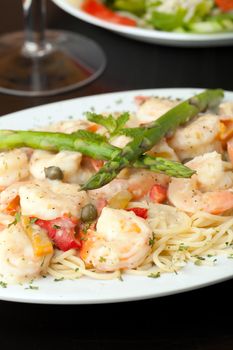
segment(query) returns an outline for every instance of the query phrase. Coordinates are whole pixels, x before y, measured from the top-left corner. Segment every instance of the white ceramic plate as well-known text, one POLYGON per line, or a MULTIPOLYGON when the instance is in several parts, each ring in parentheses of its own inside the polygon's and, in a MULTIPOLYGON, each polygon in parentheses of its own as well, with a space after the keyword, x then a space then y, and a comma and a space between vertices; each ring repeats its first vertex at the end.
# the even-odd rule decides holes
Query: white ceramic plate
POLYGON ((84 12, 77 7, 72 4, 78 3, 78 0, 54 0, 52 1, 65 11, 74 16, 82 20, 103 28, 107 29, 125 36, 145 42, 164 45, 175 46, 199 47, 216 46, 224 46, 233 44, 233 32, 229 33, 201 34, 196 34, 176 33, 153 30, 149 29, 135 28, 111 23, 97 18, 84 12))
MULTIPOLYGON (((187 266, 177 274, 165 274, 156 279, 145 277, 137 277, 127 275, 123 276, 124 281, 117 280, 103 281, 99 281, 84 277, 78 280, 72 281, 65 281, 55 282, 52 277, 42 278, 32 284, 39 289, 28 289, 28 285, 9 286, 5 289, 0 287, 0 299, 5 300, 37 303, 72 304, 104 303, 126 301, 158 297, 182 292, 213 284, 233 277, 233 260, 226 257, 217 257, 218 261, 215 267, 201 267, 191 264, 187 266)), ((200 91, 200 89, 193 89, 173 89, 141 90, 106 94, 74 99, 55 103, 17 112, 0 118, 0 129, 29 129, 41 125, 46 125, 50 123, 64 119, 75 118, 82 118, 83 112, 95 108, 95 112, 135 110, 134 97, 138 95, 152 96, 150 95, 179 98, 187 98, 200 91)), ((233 92, 226 92, 226 99, 233 101, 233 92)))

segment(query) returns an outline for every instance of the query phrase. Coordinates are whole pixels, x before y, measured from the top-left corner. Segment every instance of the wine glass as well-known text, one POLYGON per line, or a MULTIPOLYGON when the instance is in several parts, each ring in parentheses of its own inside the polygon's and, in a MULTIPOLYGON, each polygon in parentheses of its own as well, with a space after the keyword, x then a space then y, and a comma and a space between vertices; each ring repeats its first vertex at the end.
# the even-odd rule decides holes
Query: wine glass
POLYGON ((51 31, 45 30, 46 6, 46 0, 22 0, 22 5, 25 23, 25 29, 24 33, 18 32, 4 35, 0 37, 0 92, 16 95, 27 96, 47 96, 65 92, 85 85, 97 78, 104 70, 106 63, 105 55, 100 47, 93 41, 81 35, 72 33, 65 31, 51 31))

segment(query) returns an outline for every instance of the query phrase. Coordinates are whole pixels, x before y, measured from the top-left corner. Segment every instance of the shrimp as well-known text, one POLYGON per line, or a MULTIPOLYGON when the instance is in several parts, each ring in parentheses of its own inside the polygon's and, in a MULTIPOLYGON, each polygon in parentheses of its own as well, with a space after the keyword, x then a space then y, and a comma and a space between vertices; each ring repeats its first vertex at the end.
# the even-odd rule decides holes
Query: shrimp
POLYGON ((219 109, 218 112, 221 117, 227 117, 228 119, 230 116, 232 120, 233 118, 233 103, 231 102, 224 102, 219 105, 219 109))
POLYGON ((0 154, 0 186, 2 187, 6 187, 17 181, 20 181, 26 178, 29 174, 28 158, 25 152, 21 150, 12 150, 14 151, 2 152, 0 154))
POLYGON ((100 134, 106 134, 106 130, 105 127, 103 127, 94 123, 90 122, 87 120, 64 120, 46 127, 42 129, 46 131, 59 132, 70 134, 75 132, 79 130, 87 130, 91 132, 97 132, 100 134))
POLYGON ((61 217, 67 214, 74 216, 78 218, 80 217, 81 208, 90 202, 86 192, 80 190, 79 185, 62 183, 58 181, 29 181, 27 182, 17 183, 9 187, 0 194, 0 207, 4 212, 4 208, 18 195, 20 199, 21 214, 27 216, 36 217, 43 220, 52 220, 56 218, 61 217))
POLYGON ((123 210, 113 209, 105 207, 102 212, 97 223, 96 230, 97 231, 89 230, 85 236, 86 240, 83 241, 83 245, 80 252, 80 256, 86 264, 95 268, 99 271, 114 271, 118 269, 128 269, 138 267, 144 260, 149 253, 151 249, 149 242, 152 237, 152 230, 144 219, 138 217, 132 212, 123 210))
POLYGON ((220 122, 217 116, 209 114, 205 114, 197 119, 193 122, 183 127, 178 128, 177 130, 168 142, 169 144, 174 150, 180 159, 183 160, 196 157, 196 156, 201 155, 208 152, 217 151, 221 153, 221 144, 218 138, 220 130, 220 122))
POLYGON ((13 220, 12 219, 12 215, 11 215, 4 213, 0 212, 0 232, 6 228, 11 224, 13 220))
POLYGON ((93 123, 90 122, 86 120, 82 120, 78 119, 80 120, 66 120, 60 121, 49 126, 46 126, 45 131, 60 132, 69 134, 77 131, 78 130, 84 130, 91 126, 93 123))
POLYGON ((108 200, 112 198, 115 194, 122 191, 127 190, 132 194, 133 199, 139 199, 145 196, 150 190, 155 183, 158 183, 165 186, 168 184, 169 178, 168 176, 161 174, 156 174, 150 171, 146 170, 139 170, 129 169, 127 178, 118 178, 114 180, 108 184, 98 189, 88 191, 89 196, 93 199, 97 199, 104 198, 108 200))
POLYGON ((63 181, 70 183, 76 182, 76 175, 79 170, 82 157, 81 153, 78 152, 62 151, 56 154, 49 152, 40 150, 36 150, 31 157, 29 167, 30 167, 30 171, 34 178, 41 180, 45 179, 45 174, 44 169, 51 166, 55 166, 59 167, 62 171, 64 176, 63 181))
POLYGON ((223 162, 221 159, 221 155, 216 152, 211 152, 195 158, 191 161, 186 163, 187 166, 197 171, 197 173, 193 175, 191 179, 180 179, 172 178, 168 188, 168 200, 177 208, 186 212, 191 213, 201 210, 214 214, 220 214, 225 211, 233 208, 233 193, 231 189, 233 184, 233 175, 232 171, 229 171, 229 163, 223 162))
POLYGON ((17 283, 22 282, 29 279, 30 280, 37 277, 43 273, 46 273, 47 268, 52 255, 38 257, 34 255, 34 251, 30 240, 20 224, 15 224, 17 225, 12 225, 8 228, 4 229, 0 234, 0 274, 3 280, 9 283, 17 283))
POLYGON ((152 97, 147 99, 140 105, 136 114, 137 119, 143 124, 155 121, 157 119, 179 103, 179 101, 176 101, 168 99, 156 97, 152 97))
POLYGON ((163 138, 160 142, 155 145, 147 154, 157 157, 163 157, 170 160, 179 161, 179 159, 177 155, 173 149, 169 146, 165 138, 163 138))
POLYGON ((110 143, 114 146, 121 148, 124 148, 132 139, 130 137, 123 135, 118 136, 114 137, 114 138, 110 143))

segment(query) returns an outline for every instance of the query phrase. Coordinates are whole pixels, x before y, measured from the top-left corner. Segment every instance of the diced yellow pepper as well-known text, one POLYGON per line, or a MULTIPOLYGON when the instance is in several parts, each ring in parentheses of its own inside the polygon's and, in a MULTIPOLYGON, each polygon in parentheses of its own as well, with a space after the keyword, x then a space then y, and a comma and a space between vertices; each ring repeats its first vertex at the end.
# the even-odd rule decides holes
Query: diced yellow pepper
POLYGON ((118 209, 125 209, 128 205, 128 204, 132 198, 132 194, 128 191, 126 190, 124 190, 117 193, 110 199, 108 203, 111 208, 118 209))
POLYGON ((233 133, 233 121, 229 120, 230 121, 226 120, 228 121, 220 122, 219 139, 223 142, 227 142, 231 137, 232 139, 233 133))
POLYGON ((39 257, 53 253, 53 247, 52 243, 45 232, 38 227, 38 230, 33 229, 32 225, 30 222, 30 218, 26 216, 21 216, 21 221, 22 225, 32 244, 35 256, 39 257))

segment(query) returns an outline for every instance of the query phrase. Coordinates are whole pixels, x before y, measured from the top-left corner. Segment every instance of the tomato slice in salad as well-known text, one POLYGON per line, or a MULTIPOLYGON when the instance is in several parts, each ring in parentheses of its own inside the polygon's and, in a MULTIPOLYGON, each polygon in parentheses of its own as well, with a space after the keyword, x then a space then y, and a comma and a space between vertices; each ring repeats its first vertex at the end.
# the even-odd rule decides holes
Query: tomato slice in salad
POLYGON ((85 0, 81 6, 82 10, 89 14, 101 19, 106 20, 106 21, 118 24, 135 27, 138 24, 135 20, 125 16, 122 16, 114 12, 109 9, 103 4, 100 2, 96 0, 85 0))
POLYGON ((216 3, 219 8, 223 11, 228 11, 233 10, 233 0, 215 0, 216 3))
POLYGON ((58 218, 51 220, 43 220, 39 219, 35 221, 35 224, 39 226, 43 229, 46 230, 48 235, 52 240, 57 248, 63 251, 66 251, 70 249, 80 249, 81 247, 81 242, 75 236, 75 229, 78 223, 78 219, 71 217, 67 217, 63 216, 65 217, 58 218))

